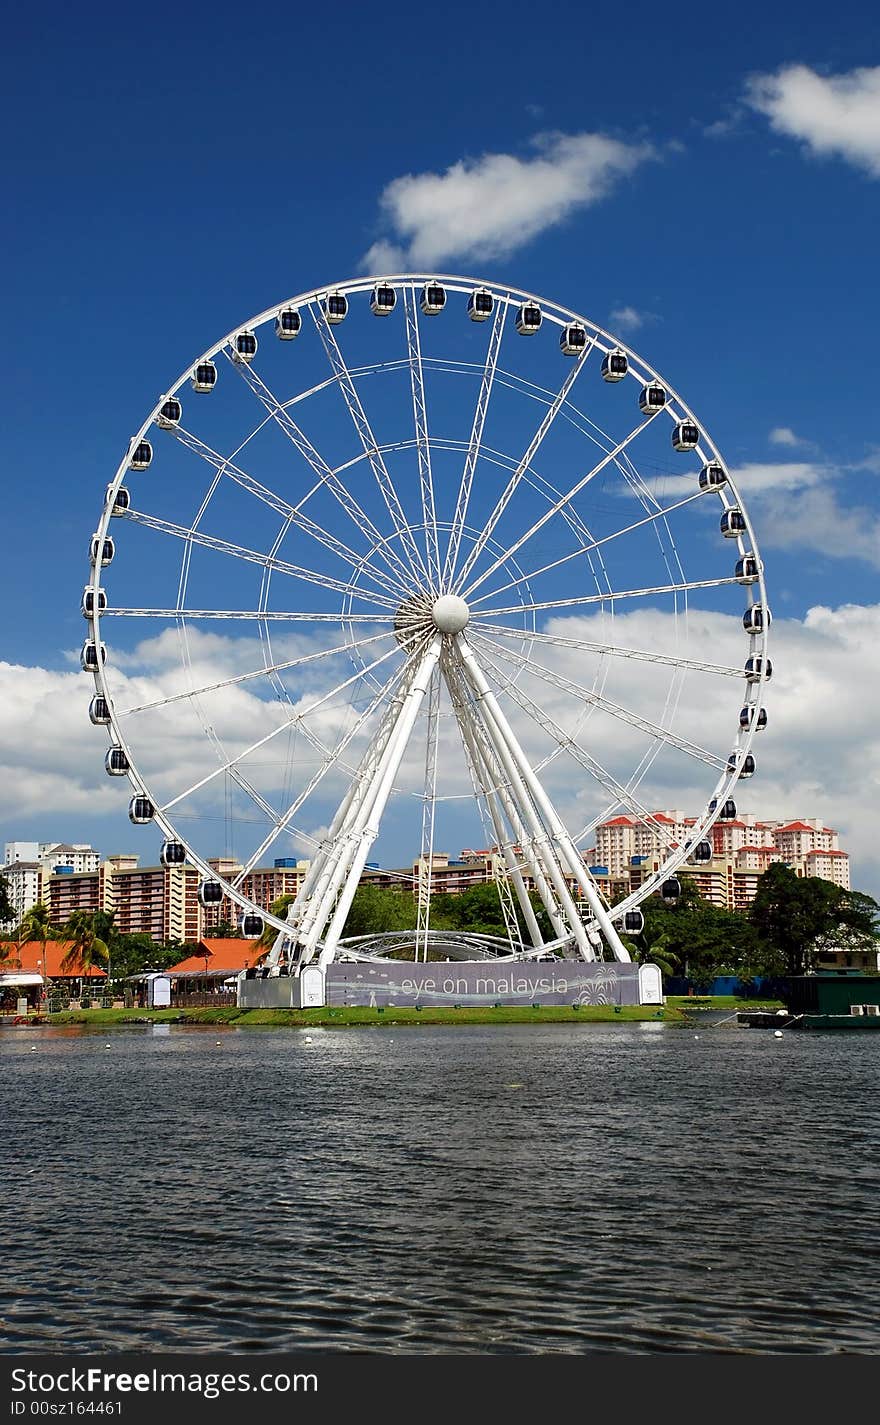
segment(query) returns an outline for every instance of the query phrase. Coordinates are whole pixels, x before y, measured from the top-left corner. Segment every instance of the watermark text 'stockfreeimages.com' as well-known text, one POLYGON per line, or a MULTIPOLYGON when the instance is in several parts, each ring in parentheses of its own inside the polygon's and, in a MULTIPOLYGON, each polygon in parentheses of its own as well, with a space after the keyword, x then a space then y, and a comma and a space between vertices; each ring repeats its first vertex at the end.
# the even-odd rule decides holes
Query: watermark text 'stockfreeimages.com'
POLYGON ((281 1394, 318 1391, 318 1378, 315 1372, 231 1372, 169 1371, 156 1368, 133 1372, 108 1370, 98 1367, 66 1367, 56 1372, 15 1368, 11 1371, 10 1389, 13 1396, 10 1413, 14 1416, 36 1415, 57 1417, 93 1414, 122 1414, 122 1400, 94 1398, 130 1395, 195 1395, 213 1401, 224 1395, 256 1393, 281 1394))

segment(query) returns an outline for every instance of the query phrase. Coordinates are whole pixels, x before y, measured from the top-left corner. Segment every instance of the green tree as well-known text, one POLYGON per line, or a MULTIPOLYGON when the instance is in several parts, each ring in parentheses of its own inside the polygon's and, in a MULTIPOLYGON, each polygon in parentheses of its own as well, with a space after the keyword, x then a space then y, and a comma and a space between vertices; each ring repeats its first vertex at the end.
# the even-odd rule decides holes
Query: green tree
POLYGON ((206 938, 213 939, 239 939, 243 938, 240 926, 235 924, 228 920, 218 922, 209 932, 206 932, 206 938))
POLYGON ((658 896, 652 896, 642 903, 646 926, 640 941, 659 965, 661 958, 670 966, 666 973, 677 970, 698 984, 707 985, 719 974, 733 974, 745 979, 780 973, 783 967, 781 957, 743 913, 716 906, 701 896, 692 880, 684 876, 681 881, 681 896, 676 904, 668 905, 658 896))
POLYGON ((0 875, 0 925, 9 923, 14 917, 14 910, 8 896, 8 886, 4 876, 0 875))
POLYGON ((508 934, 498 888, 494 881, 477 884, 456 895, 441 893, 432 899, 430 926, 437 929, 447 929, 476 934, 504 937, 508 934))
POLYGON ((114 927, 109 948, 114 975, 117 979, 140 973, 148 965, 159 948, 148 933, 144 932, 129 934, 119 933, 114 927))
POLYGON ((16 952, 18 947, 8 943, 0 942, 0 974, 21 967, 21 962, 16 952))
POLYGON ((414 929, 417 923, 415 899, 409 891, 388 889, 368 884, 361 884, 356 891, 344 925, 343 935, 347 937, 414 929))
POLYGON ((637 940, 629 937, 623 937, 634 961, 639 964, 649 963, 656 964, 665 977, 673 976, 680 964, 679 956, 672 948, 673 935, 670 928, 655 927, 653 938, 647 943, 641 935, 637 940))
POLYGON ((813 969, 818 950, 839 947, 850 950, 875 948, 880 930, 880 905, 868 895, 847 890, 819 877, 799 877, 790 867, 774 862, 762 876, 750 912, 751 923, 759 933, 777 949, 784 959, 787 974, 800 975, 813 969))
POLYGON ((64 939, 70 941, 70 946, 61 962, 61 970, 83 976, 96 966, 106 967, 110 953, 107 944, 98 934, 95 927, 95 915, 85 911, 74 911, 63 927, 61 932, 64 939))
MULTIPOLYGON (((270 913, 281 920, 285 918, 290 905, 295 901, 295 895, 286 892, 270 904, 270 913)), ((268 948, 272 946, 278 934, 277 929, 271 925, 266 925, 259 941, 259 945, 264 948, 268 948)))
POLYGON ((115 924, 115 912, 102 910, 92 913, 92 920, 97 938, 105 944, 108 952, 106 966, 108 978, 121 976, 124 972, 122 954, 124 937, 115 924))
POLYGON ((16 930, 15 935, 20 948, 31 943, 38 943, 44 953, 47 940, 56 934, 56 930, 51 921, 50 913, 47 906, 39 900, 25 913, 16 930))

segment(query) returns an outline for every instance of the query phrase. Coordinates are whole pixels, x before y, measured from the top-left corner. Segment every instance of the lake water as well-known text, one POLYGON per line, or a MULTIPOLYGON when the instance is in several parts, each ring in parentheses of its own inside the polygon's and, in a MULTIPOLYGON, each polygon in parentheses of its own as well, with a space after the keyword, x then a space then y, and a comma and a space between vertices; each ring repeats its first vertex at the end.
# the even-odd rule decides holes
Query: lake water
POLYGON ((877 1221, 880 1035, 807 1034, 648 1025, 393 1028, 295 1031, 131 1027, 98 1034, 75 1029, 0 1030, 2 1143, 0 1349, 11 1351, 239 1351, 354 1350, 376 1352, 875 1352, 880 1349, 880 1281, 877 1221))

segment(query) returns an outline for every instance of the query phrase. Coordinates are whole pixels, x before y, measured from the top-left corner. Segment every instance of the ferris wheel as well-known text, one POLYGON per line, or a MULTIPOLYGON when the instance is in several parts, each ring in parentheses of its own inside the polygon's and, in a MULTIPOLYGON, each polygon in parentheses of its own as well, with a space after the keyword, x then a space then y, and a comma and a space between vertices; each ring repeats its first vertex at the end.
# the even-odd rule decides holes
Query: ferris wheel
POLYGON ((754 774, 753 738, 766 724, 768 606, 761 559, 747 509, 720 453, 682 397, 640 355, 581 315, 512 287, 459 277, 408 274, 350 281, 302 294, 250 319, 201 355, 165 390, 129 444, 107 491, 90 547, 82 668, 95 676, 90 721, 109 730, 106 772, 131 782, 130 821, 159 829, 163 865, 197 867, 203 906, 235 905, 246 936, 278 931, 271 959, 291 967, 386 955, 505 956, 630 960, 624 938, 642 929, 641 900, 655 892, 678 895, 677 868, 711 861, 713 823, 736 818, 735 783, 754 774), (449 881, 448 850, 480 843, 504 913, 505 937, 437 930, 431 911, 449 881), (618 814, 646 829, 655 853, 636 888, 612 906, 587 855, 599 829, 618 814), (364 876, 416 888, 416 931, 353 940, 343 934, 355 891, 364 876), (298 862, 303 872, 286 915, 273 915, 255 892, 260 869, 298 862), (651 809, 680 799, 701 809, 683 831, 651 809))

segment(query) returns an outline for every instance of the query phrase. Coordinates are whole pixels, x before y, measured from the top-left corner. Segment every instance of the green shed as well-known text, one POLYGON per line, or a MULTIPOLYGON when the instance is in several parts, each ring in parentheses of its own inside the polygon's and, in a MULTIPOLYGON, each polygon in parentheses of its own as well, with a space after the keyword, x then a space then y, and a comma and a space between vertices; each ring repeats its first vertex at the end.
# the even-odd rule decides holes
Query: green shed
POLYGON ((880 975, 854 974, 836 974, 832 973, 791 977, 787 982, 785 998, 787 1007, 792 1013, 805 1014, 850 1014, 852 1005, 880 1006, 880 975))

